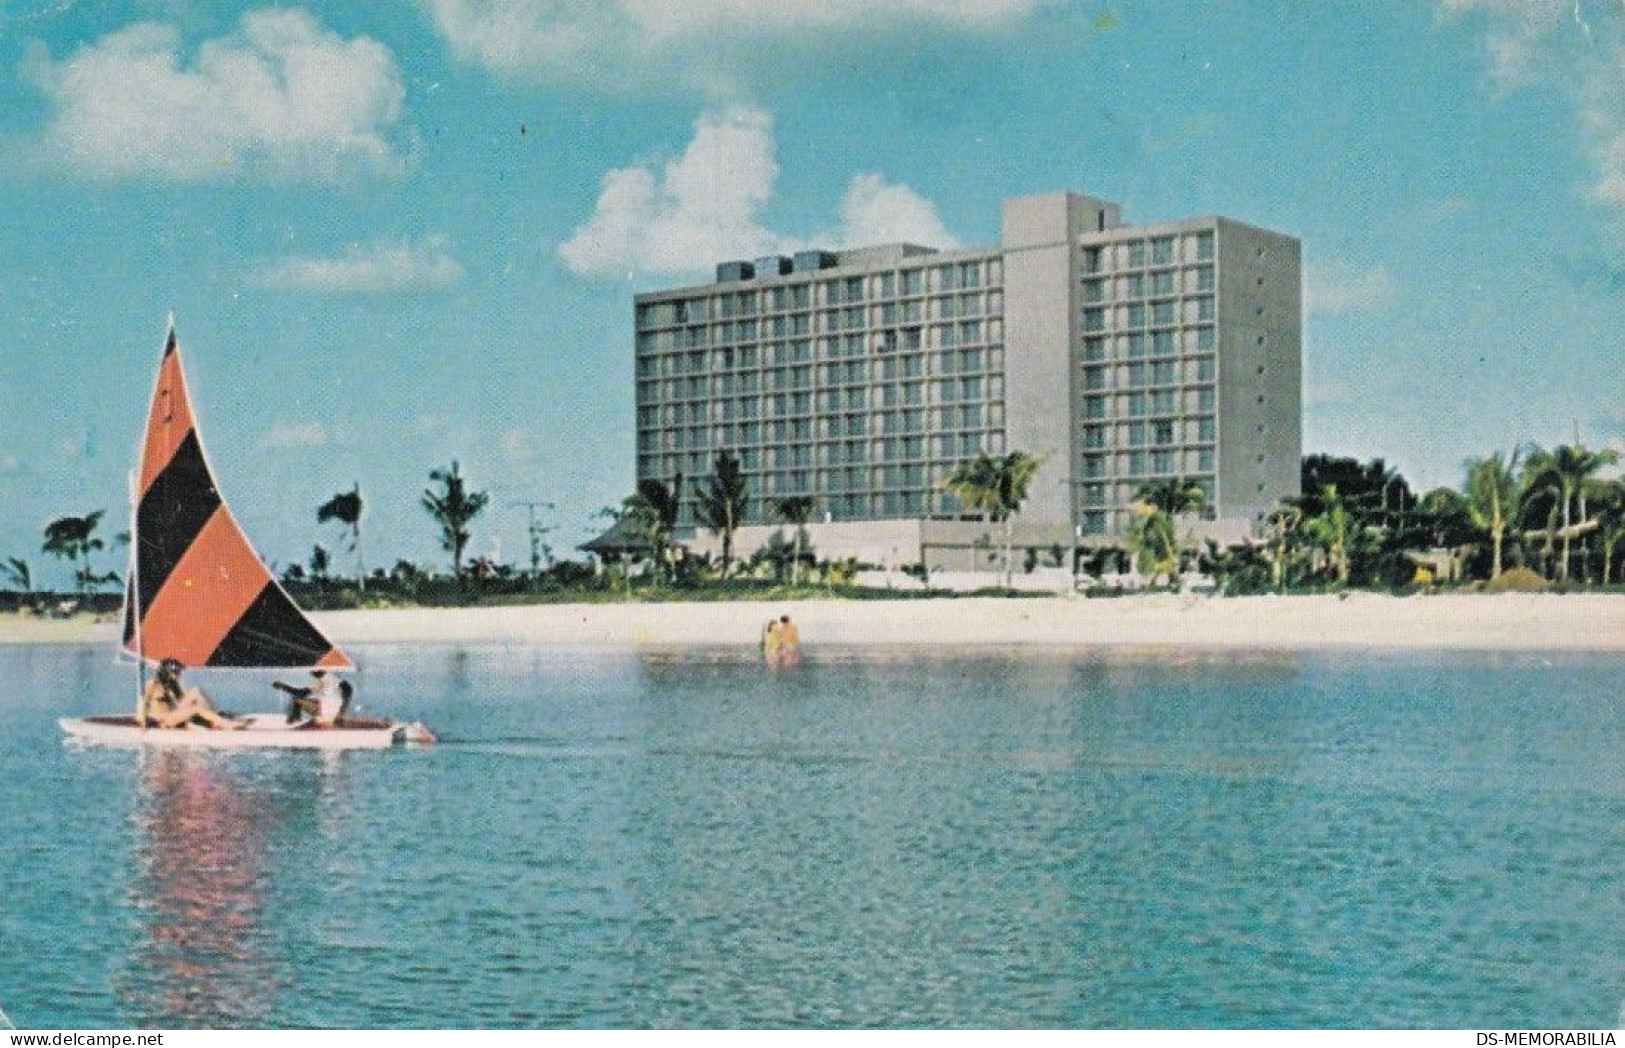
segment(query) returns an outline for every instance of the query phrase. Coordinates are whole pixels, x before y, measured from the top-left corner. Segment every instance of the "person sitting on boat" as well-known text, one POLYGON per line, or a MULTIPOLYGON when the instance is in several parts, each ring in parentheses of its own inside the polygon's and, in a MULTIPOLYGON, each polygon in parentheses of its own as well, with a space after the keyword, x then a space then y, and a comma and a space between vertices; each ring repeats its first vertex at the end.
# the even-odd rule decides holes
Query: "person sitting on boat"
POLYGON ((217 710, 203 692, 197 688, 183 689, 179 677, 185 667, 178 659, 165 658, 160 663, 156 674, 142 692, 140 706, 140 721, 145 726, 164 728, 182 728, 195 721, 211 728, 244 728, 246 723, 230 717, 217 710))
POLYGON ((286 722, 293 724, 304 718, 312 718, 318 726, 331 726, 341 718, 347 710, 353 690, 348 682, 339 680, 321 667, 312 670, 313 683, 307 687, 293 686, 280 681, 274 682, 273 687, 288 694, 290 698, 286 722))

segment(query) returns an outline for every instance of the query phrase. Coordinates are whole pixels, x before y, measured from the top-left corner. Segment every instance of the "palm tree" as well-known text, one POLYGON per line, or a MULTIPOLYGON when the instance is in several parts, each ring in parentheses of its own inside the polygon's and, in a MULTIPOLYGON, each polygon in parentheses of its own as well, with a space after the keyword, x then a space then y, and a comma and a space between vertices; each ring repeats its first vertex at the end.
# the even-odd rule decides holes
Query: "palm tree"
POLYGON ((1166 481, 1147 484, 1140 488, 1136 496, 1137 500, 1147 504, 1173 517, 1201 511, 1207 507, 1206 491, 1198 482, 1181 478, 1174 478, 1166 481))
POLYGON ((1526 466, 1524 485, 1525 492, 1543 492, 1556 498, 1555 512, 1548 515, 1548 546, 1554 524, 1560 522, 1563 541, 1558 580, 1567 582, 1569 574, 1573 520, 1572 511, 1577 500, 1582 524, 1585 516, 1584 489, 1587 481, 1599 470, 1618 461, 1618 453, 1611 450, 1593 452, 1578 444, 1558 446, 1550 451, 1536 448, 1530 453, 1526 466))
POLYGON ((31 575, 30 568, 26 561, 20 558, 13 557, 7 559, 6 564, 0 567, 4 572, 9 581, 14 585, 25 595, 32 593, 31 575))
POLYGON ((794 552, 792 563, 792 585, 799 584, 799 569, 804 529, 814 510, 815 500, 809 496, 788 496, 772 501, 772 510, 779 519, 795 527, 794 552))
POLYGON ((1153 585, 1160 576, 1166 575, 1172 580, 1178 573, 1179 554, 1174 517, 1144 498, 1130 504, 1129 511, 1133 515, 1125 530, 1125 537, 1137 571, 1150 577, 1153 585))
POLYGON ((1334 569, 1338 582, 1345 585, 1350 581, 1350 563, 1348 553, 1350 534, 1354 521, 1345 502, 1339 495, 1335 485, 1325 485, 1320 493, 1323 512, 1304 523, 1304 532, 1324 550, 1328 561, 1334 569))
POLYGON ((339 522, 343 528, 343 534, 348 540, 348 551, 356 554, 356 574, 358 589, 365 590, 365 574, 360 551, 360 522, 364 506, 357 482, 350 491, 336 494, 316 510, 316 517, 318 525, 333 520, 339 522))
POLYGON ((1475 525, 1490 534, 1492 545, 1492 581, 1502 573, 1504 540, 1510 523, 1517 520, 1521 511, 1519 499, 1521 493, 1516 477, 1520 452, 1516 448, 1508 459, 1499 451, 1485 458, 1469 459, 1466 464, 1467 472, 1465 491, 1468 512, 1475 525))
POLYGON ((1625 481, 1616 480, 1600 486, 1600 490, 1595 493, 1595 501, 1603 559, 1602 570, 1602 583, 1606 586, 1612 583, 1612 566, 1616 549, 1625 538, 1625 481))
POLYGON ((75 575, 77 587, 82 594, 93 584, 103 581, 116 579, 116 575, 96 576, 91 569, 90 552, 105 548, 105 543, 93 534, 105 511, 99 510, 82 517, 63 517, 46 526, 42 552, 70 561, 77 561, 81 564, 75 575))
POLYGON ((715 456, 712 476, 706 486, 697 492, 696 499, 699 520, 706 527, 720 535, 722 542, 722 578, 727 579, 732 560, 732 549, 734 535, 745 514, 747 502, 747 491, 739 460, 730 451, 720 450, 715 456))
POLYGON ((968 507, 981 513, 987 522, 1004 522, 1004 559, 1005 589, 1012 586, 1013 515, 1018 512, 1027 495, 1030 483, 1044 460, 1023 451, 1014 451, 996 459, 984 453, 974 460, 955 466, 944 479, 943 486, 968 507))
POLYGON ((449 470, 435 470, 430 473, 431 481, 440 485, 439 490, 428 488, 423 493, 421 503, 440 527, 442 548, 452 554, 455 579, 460 586, 463 576, 463 552, 470 538, 469 525, 485 508, 489 500, 488 493, 468 491, 457 462, 453 460, 449 470))
POLYGON ((1296 535, 1303 522, 1303 510, 1299 507, 1286 502, 1275 508, 1268 517, 1268 525, 1271 538, 1270 543, 1272 550, 1270 557, 1272 582, 1277 591, 1283 590, 1286 581, 1288 563, 1296 543, 1296 535))
POLYGON ((683 476, 679 471, 669 487, 660 480, 648 478, 639 481, 636 492, 624 500, 622 516, 632 528, 651 544, 657 565, 664 565, 669 577, 675 579, 675 567, 672 561, 671 537, 680 515, 683 476))

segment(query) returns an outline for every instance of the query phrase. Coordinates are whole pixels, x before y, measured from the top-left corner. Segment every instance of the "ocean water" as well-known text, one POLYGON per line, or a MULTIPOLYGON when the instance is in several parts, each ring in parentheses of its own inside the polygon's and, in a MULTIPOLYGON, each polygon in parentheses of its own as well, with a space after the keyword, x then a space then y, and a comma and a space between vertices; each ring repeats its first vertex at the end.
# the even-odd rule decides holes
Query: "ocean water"
MULTIPOLYGON (((55 717, 126 708, 132 673, 95 647, 0 648, 0 855, 0 1006, 19 1026, 480 1027, 568 1026, 1593 1027, 1616 1023, 1625 997, 1625 658, 1577 655, 952 653, 812 649, 800 668, 768 673, 749 652, 618 654, 499 647, 361 648, 361 699, 368 712, 425 719, 448 740, 428 749, 349 754, 136 752, 64 744, 55 717)), ((205 683, 228 707, 270 693, 261 677, 205 683)))

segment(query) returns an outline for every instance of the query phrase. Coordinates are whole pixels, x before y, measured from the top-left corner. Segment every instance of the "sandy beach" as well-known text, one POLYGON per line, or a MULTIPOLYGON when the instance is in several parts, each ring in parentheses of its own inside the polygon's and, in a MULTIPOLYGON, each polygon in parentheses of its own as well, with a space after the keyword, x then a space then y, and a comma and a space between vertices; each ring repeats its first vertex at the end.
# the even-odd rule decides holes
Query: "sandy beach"
MULTIPOLYGON (((768 618, 787 613, 798 623, 805 646, 912 645, 1090 647, 1177 647, 1207 649, 1396 649, 1625 651, 1625 595, 1443 595, 1399 597, 1353 592, 1340 596, 1214 598, 1186 595, 1155 595, 1105 599, 955 599, 850 601, 580 604, 466 609, 414 609, 332 612, 312 616, 340 644, 419 643, 508 644, 608 648, 679 648, 754 644, 768 618)), ((111 619, 50 620, 0 615, 0 643, 113 643, 118 625, 111 619)))

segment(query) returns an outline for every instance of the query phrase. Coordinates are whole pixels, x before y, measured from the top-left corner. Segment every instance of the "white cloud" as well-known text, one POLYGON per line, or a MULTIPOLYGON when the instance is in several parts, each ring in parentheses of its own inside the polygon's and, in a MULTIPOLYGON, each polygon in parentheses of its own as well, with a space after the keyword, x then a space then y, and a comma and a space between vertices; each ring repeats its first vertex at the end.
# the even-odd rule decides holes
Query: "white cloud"
POLYGON ((15 455, 0 455, 0 474, 14 474, 21 471, 21 462, 15 455))
POLYGON ((332 293, 372 293, 445 288, 461 279, 464 267, 448 252, 445 236, 435 235, 419 243, 401 242, 396 244, 352 245, 339 257, 297 256, 268 265, 259 277, 262 284, 280 290, 332 293))
POLYGON ((1555 80, 1569 91, 1574 103, 1583 145, 1594 166, 1588 196, 1625 214, 1625 3, 1608 0, 1441 0, 1440 11, 1445 17, 1479 16, 1485 24, 1491 77, 1498 90, 1511 91, 1543 79, 1555 80))
POLYGON ((184 55, 179 31, 156 23, 139 23, 110 34, 57 61, 38 42, 30 47, 22 72, 51 103, 51 122, 38 145, 45 161, 90 177, 196 181, 239 176, 277 180, 320 179, 400 172, 405 164, 387 134, 401 118, 406 90, 390 50, 368 37, 345 39, 322 27, 310 14, 298 10, 268 9, 245 14, 233 34, 202 42, 191 56, 184 55))
POLYGON ((896 0, 880 5, 867 0, 799 0, 793 3, 764 3, 759 0, 617 0, 570 4, 549 0, 425 0, 437 27, 457 56, 510 77, 588 83, 613 89, 683 86, 716 92, 728 89, 737 73, 770 55, 781 68, 788 48, 810 49, 831 36, 861 37, 934 28, 960 33, 993 30, 1012 24, 1055 0, 896 0))
POLYGON ((880 174, 859 174, 851 180, 841 208, 843 224, 839 233, 829 238, 840 246, 898 242, 911 242, 946 249, 958 246, 958 241, 945 228, 932 203, 905 185, 889 184, 880 174))
POLYGON ((1305 286, 1306 312, 1312 315, 1333 315, 1377 309, 1391 303, 1396 296, 1396 287, 1386 267, 1382 263, 1363 270, 1336 260, 1322 263, 1311 262, 1305 265, 1305 286))
POLYGON ((293 423, 277 420, 267 434, 263 442, 264 447, 282 449, 323 447, 331 441, 331 434, 321 423, 293 423))
POLYGON ((1328 381, 1330 382, 1306 384, 1303 394, 1304 407, 1320 407, 1337 405, 1346 402, 1351 391, 1348 383, 1339 381, 1328 381))
MULTIPOLYGON (((758 108, 735 107, 701 116, 683 153, 657 170, 650 164, 612 170, 604 177, 594 213, 559 249, 560 258, 575 274, 592 276, 695 272, 718 261, 796 251, 810 241, 774 232, 763 224, 761 214, 771 201, 779 171, 771 116, 758 108)), ((829 248, 908 239, 943 248, 955 245, 930 202, 906 186, 888 183, 880 174, 860 174, 852 178, 841 207, 841 226, 814 239, 829 248)))

